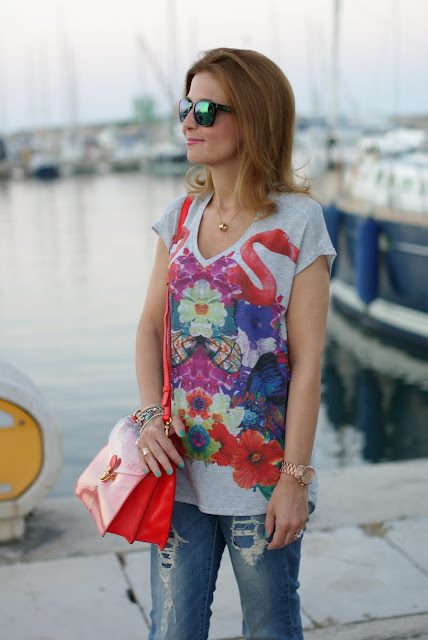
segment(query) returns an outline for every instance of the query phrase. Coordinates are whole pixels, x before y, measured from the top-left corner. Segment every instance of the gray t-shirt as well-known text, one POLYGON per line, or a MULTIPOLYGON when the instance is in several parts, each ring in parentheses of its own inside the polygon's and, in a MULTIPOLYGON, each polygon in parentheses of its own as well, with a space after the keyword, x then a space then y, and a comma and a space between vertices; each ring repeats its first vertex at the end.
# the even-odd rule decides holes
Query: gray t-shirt
MULTIPOLYGON (((286 418, 287 395, 290 375, 288 360, 286 314, 294 276, 322 255, 326 255, 330 268, 336 254, 326 229, 321 207, 309 197, 295 194, 271 195, 277 203, 279 211, 266 217, 258 215, 242 237, 228 249, 206 261, 199 252, 197 240, 200 221, 211 196, 193 201, 180 234, 174 237, 185 195, 173 202, 153 227, 170 249, 169 277, 171 294, 173 414, 180 416, 186 427, 186 436, 181 440, 180 451, 186 461, 185 470, 178 470, 176 497, 178 501, 194 504, 205 513, 228 515, 252 515, 264 513, 280 473, 279 466, 283 458, 286 418)), ((309 501, 316 506, 317 479, 309 486, 309 501)))

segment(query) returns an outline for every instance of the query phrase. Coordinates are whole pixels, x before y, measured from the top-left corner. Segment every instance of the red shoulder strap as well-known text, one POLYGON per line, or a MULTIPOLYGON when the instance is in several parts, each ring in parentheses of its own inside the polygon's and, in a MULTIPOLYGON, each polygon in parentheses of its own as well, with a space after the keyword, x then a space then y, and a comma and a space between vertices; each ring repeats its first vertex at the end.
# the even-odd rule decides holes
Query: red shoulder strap
MULTIPOLYGON (((169 280, 167 280, 166 302, 165 306, 164 323, 163 356, 163 375, 164 379, 162 403, 164 410, 163 418, 165 422, 169 422, 171 418, 171 393, 172 389, 171 384, 171 324, 170 301, 170 297, 169 280)), ((176 237, 178 236, 185 221, 191 204, 193 199, 187 196, 183 203, 177 228, 176 237)))
POLYGON ((187 196, 183 203, 180 214, 180 216, 177 228, 177 236, 178 236, 185 221, 189 210, 189 208, 193 200, 194 199, 189 196, 187 196))

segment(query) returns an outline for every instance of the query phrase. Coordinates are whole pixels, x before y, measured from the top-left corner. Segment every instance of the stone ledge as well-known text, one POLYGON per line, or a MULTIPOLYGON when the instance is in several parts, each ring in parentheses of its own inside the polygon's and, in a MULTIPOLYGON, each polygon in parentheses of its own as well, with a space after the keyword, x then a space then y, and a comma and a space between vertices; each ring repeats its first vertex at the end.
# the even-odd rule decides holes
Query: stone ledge
POLYGON ((305 631, 305 640, 414 640, 428 640, 428 614, 410 616, 365 622, 360 622, 347 625, 333 626, 305 631))
POLYGON ((426 488, 428 484, 428 458, 411 461, 349 467, 319 472, 320 492, 317 508, 310 520, 310 529, 328 529, 352 525, 356 526, 380 523, 389 520, 398 520, 410 518, 424 517, 428 515, 426 488))

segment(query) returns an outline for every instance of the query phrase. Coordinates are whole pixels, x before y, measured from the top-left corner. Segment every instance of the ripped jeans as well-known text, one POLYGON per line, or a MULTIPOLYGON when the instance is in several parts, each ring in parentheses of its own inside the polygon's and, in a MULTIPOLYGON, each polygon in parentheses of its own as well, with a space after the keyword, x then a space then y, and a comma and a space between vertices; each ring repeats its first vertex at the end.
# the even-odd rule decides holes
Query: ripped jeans
POLYGON ((300 613, 300 602, 297 590, 299 586, 298 577, 301 543, 301 539, 281 549, 269 551, 265 548, 268 543, 264 537, 265 514, 253 516, 219 516, 202 513, 195 505, 176 502, 174 508, 171 533, 164 551, 160 551, 156 545, 152 545, 151 554, 152 623, 149 640, 206 640, 208 636, 212 602, 216 579, 224 549, 227 544, 239 589, 243 616, 243 636, 248 640, 303 640, 300 613))

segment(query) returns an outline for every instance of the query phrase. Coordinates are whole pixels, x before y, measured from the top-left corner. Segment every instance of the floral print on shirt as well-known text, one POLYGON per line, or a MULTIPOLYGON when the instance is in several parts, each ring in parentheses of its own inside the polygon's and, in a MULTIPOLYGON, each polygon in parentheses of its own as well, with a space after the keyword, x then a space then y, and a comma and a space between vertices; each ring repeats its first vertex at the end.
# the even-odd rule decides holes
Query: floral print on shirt
POLYGON ((207 465, 217 464, 221 467, 231 467, 233 479, 240 488, 247 490, 260 490, 268 500, 279 477, 279 464, 283 458, 286 408, 289 377, 287 345, 282 336, 280 324, 285 312, 280 296, 276 296, 276 280, 258 256, 250 264, 252 246, 256 241, 296 262, 298 251, 281 230, 252 236, 240 249, 243 261, 252 268, 262 287, 255 285, 231 253, 219 257, 204 267, 187 247, 180 254, 176 249, 169 270, 171 301, 171 330, 173 413, 179 415, 185 425, 186 435, 181 441, 180 452, 192 462, 197 459, 207 465))

